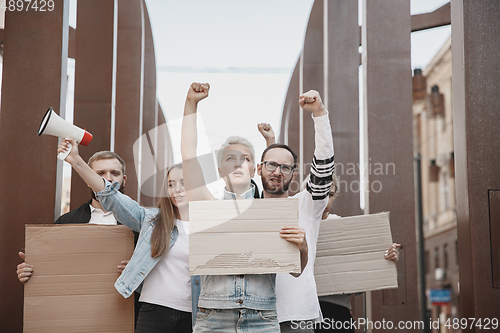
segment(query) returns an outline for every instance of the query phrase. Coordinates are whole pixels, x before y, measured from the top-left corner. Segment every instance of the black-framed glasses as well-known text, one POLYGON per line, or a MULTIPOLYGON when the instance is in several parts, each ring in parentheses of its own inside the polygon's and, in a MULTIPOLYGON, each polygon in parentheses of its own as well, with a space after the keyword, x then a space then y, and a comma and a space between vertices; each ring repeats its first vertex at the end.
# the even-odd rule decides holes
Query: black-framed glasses
POLYGON ((279 164, 275 162, 269 161, 265 161, 260 163, 263 164, 266 170, 270 171, 271 172, 275 171, 279 166, 281 173, 288 175, 292 173, 294 171, 295 167, 285 164, 279 164))

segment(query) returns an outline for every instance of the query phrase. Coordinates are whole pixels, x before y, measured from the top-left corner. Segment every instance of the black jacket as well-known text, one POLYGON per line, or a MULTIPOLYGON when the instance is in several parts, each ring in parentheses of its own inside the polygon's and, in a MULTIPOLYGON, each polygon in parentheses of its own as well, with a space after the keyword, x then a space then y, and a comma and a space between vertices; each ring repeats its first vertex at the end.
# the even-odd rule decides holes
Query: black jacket
POLYGON ((90 201, 73 210, 59 217, 54 223, 57 224, 61 224, 82 223, 88 223, 91 217, 91 214, 90 205, 92 201, 91 199, 90 201))

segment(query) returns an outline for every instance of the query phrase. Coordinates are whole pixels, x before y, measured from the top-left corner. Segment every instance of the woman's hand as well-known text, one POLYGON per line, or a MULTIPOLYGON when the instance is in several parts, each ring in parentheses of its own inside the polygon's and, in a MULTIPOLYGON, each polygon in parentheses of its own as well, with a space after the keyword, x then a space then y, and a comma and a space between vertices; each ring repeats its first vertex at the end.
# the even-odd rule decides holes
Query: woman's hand
MULTIPOLYGON (((28 281, 31 277, 33 273, 33 267, 25 262, 24 262, 17 266, 17 270, 16 273, 18 278, 20 282, 24 283, 28 281)), ((23 261, 25 260, 25 253, 19 251, 19 255, 23 261)))
POLYGON ((65 159, 65 161, 72 165, 73 165, 79 156, 78 145, 74 139, 72 138, 65 138, 63 139, 62 139, 59 145, 57 150, 58 154, 64 152, 66 152, 68 149, 72 149, 71 150, 69 154, 65 159), (71 144, 71 148, 70 148, 70 144, 71 144))
POLYGON ((189 89, 188 94, 185 101, 190 102, 196 104, 200 101, 208 97, 210 86, 208 83, 198 83, 194 82, 196 83, 192 83, 189 89))
POLYGON ((118 273, 122 274, 121 273, 123 272, 130 260, 123 260, 119 266, 118 264, 118 273))
POLYGON ((395 262, 397 262, 399 258, 399 253, 398 248, 402 246, 401 245, 396 243, 394 243, 386 250, 385 255, 385 259, 387 260, 391 260, 395 262))

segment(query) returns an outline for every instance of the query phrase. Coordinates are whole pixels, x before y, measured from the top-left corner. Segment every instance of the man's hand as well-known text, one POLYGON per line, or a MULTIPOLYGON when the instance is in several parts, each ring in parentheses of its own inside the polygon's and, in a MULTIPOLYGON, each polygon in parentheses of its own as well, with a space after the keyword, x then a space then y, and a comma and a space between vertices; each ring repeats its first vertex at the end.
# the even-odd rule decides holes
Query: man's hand
POLYGON ((385 255, 385 259, 387 260, 391 260, 395 262, 397 262, 399 258, 399 253, 398 248, 402 245, 395 243, 394 242, 390 248, 386 250, 385 255))
POLYGON ((80 158, 78 149, 78 145, 74 139, 72 138, 64 138, 60 143, 57 150, 57 153, 65 152, 70 148, 69 144, 71 144, 71 149, 70 154, 66 157, 65 161, 72 165, 79 158, 80 158))
POLYGON ((327 113, 321 99, 320 95, 316 90, 311 90, 299 96, 299 106, 305 110, 313 113, 314 117, 318 117, 327 113))
POLYGON ((119 266, 118 264, 118 273, 122 274, 121 273, 123 272, 130 260, 123 260, 119 266))
POLYGON ((190 102, 196 104, 200 101, 207 97, 208 97, 210 86, 208 83, 198 83, 194 82, 196 83, 192 83, 189 89, 188 94, 185 101, 190 102))
POLYGON ((301 260, 301 273, 297 274, 289 273, 295 277, 299 277, 305 268, 307 264, 308 260, 308 247, 304 228, 297 226, 291 227, 282 227, 280 233, 281 237, 290 242, 296 243, 300 251, 301 255, 300 262, 301 260))
MULTIPOLYGON (((33 273, 33 267, 25 262, 23 262, 17 266, 17 270, 16 273, 18 278, 20 282, 24 283, 28 281, 31 277, 33 273)), ((19 257, 20 255, 21 259, 25 260, 25 253, 21 252, 19 252, 19 257)))
POLYGON ((297 244, 300 251, 303 252, 307 252, 308 248, 307 246, 307 242, 305 236, 305 232, 304 228, 298 226, 295 226, 291 227, 282 227, 280 232, 280 236, 286 240, 297 244))
POLYGON ((265 139, 266 141, 267 146, 268 146, 275 143, 275 134, 270 124, 265 123, 262 123, 258 124, 258 129, 259 131, 265 139))

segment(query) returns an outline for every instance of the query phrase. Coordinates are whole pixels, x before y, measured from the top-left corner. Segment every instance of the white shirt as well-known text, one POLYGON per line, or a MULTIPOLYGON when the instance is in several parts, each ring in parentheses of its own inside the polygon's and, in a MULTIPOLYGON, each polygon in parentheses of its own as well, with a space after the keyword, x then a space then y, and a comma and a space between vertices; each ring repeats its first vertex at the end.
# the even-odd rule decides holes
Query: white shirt
POLYGON ((279 322, 298 320, 323 320, 317 295, 317 290, 314 275, 314 264, 316 256, 316 248, 321 218, 321 212, 326 205, 323 200, 313 201, 305 196, 310 196, 310 193, 305 190, 300 192, 292 198, 299 198, 299 226, 304 227, 308 246, 308 263, 300 276, 296 278, 289 274, 277 274, 276 281, 277 309, 278 318, 279 322), (314 206, 318 206, 317 213, 320 215, 310 213, 314 206))
POLYGON ((331 181, 326 184, 316 184, 311 178, 321 178, 330 176, 334 169, 333 157, 334 153, 330 122, 327 114, 319 117, 313 117, 315 129, 315 159, 311 165, 311 175, 308 185, 317 200, 313 200, 312 194, 305 189, 292 197, 299 199, 299 225, 305 229, 308 248, 308 262, 302 274, 297 278, 289 274, 277 274, 276 281, 277 314, 279 322, 298 320, 313 320, 318 321, 322 320, 322 316, 317 295, 316 283, 314 276, 314 263, 316 256, 316 248, 322 214, 327 205, 331 181))
POLYGON ((143 288, 141 292, 140 301, 165 306, 181 311, 192 312, 191 297, 191 278, 189 272, 189 222, 186 221, 176 220, 176 224, 179 232, 177 240, 146 277, 143 284, 143 288))
POLYGON ((117 225, 117 221, 113 213, 111 212, 106 212, 106 213, 102 210, 98 208, 93 207, 91 204, 89 204, 91 213, 91 217, 88 223, 90 224, 109 225, 117 225))

